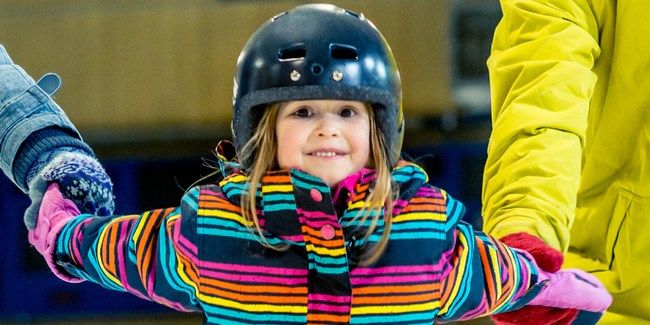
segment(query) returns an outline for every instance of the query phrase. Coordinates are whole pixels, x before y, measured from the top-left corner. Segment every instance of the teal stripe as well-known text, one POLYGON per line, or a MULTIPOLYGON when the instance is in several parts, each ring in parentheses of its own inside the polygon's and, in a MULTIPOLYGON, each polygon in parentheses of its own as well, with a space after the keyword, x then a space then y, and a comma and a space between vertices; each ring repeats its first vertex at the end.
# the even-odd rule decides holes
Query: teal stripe
POLYGON ((287 203, 274 203, 272 204, 265 204, 264 209, 265 212, 274 212, 286 210, 292 211, 296 211, 296 206, 295 204, 287 203))
POLYGON ((334 264, 347 265, 347 257, 344 255, 340 257, 330 257, 326 256, 314 255, 316 256, 315 260, 319 263, 322 264, 326 264, 330 265, 334 264))
POLYGON ((306 315, 302 314, 298 315, 293 314, 265 313, 252 313, 241 310, 233 310, 205 304, 203 307, 209 322, 216 324, 246 324, 247 322, 250 324, 263 324, 266 322, 280 322, 289 323, 306 324, 306 315), (209 315, 218 315, 237 319, 235 321, 231 321, 219 318, 212 317, 209 315))
POLYGON ((442 231, 445 229, 445 225, 441 222, 435 221, 406 221, 404 222, 394 222, 391 227, 393 231, 410 230, 417 230, 419 229, 423 231, 442 231))
MULTIPOLYGON (((428 232, 404 232, 394 233, 392 232, 390 236, 390 240, 398 240, 421 239, 431 239, 442 240, 446 239, 446 238, 444 233, 428 232)), ((380 235, 373 234, 370 238, 373 241, 379 241, 380 235)))
MULTIPOLYGON (((125 290, 123 287, 117 284, 108 278, 104 272, 99 265, 99 264, 96 252, 97 244, 99 238, 93 243, 92 248, 88 253, 88 259, 90 260, 92 268, 95 270, 98 276, 97 279, 92 280, 104 285, 104 287, 118 291, 124 292, 125 290)), ((84 267, 89 268, 85 264, 84 267)))
MULTIPOLYGON (((70 246, 73 241, 72 236, 78 224, 92 215, 86 214, 82 214, 82 215, 75 217, 69 222, 65 225, 57 240, 57 249, 56 249, 58 253, 67 256, 73 256, 73 253, 69 250, 70 246)), ((73 275, 86 280, 95 281, 86 271, 76 268, 66 267, 65 269, 73 275)), ((83 257, 81 256, 75 256, 75 258, 80 259, 83 257)), ((80 254, 84 254, 81 251, 80 254)))
POLYGON ((292 192, 285 193, 285 192, 280 193, 278 192, 273 192, 271 193, 265 193, 264 196, 264 201, 268 202, 287 201, 294 201, 294 197, 292 192))
POLYGON ((335 268, 331 267, 327 267, 316 264, 316 268, 319 273, 323 274, 338 275, 347 273, 349 271, 347 265, 342 267, 335 268))
POLYGON ((225 218, 202 217, 197 218, 197 225, 202 226, 217 226, 236 229, 240 229, 245 228, 242 224, 233 220, 225 218))
POLYGON ((165 278, 170 287, 179 292, 185 293, 189 296, 190 300, 193 304, 197 304, 198 300, 195 294, 194 288, 184 283, 176 271, 178 263, 177 257, 170 237, 166 235, 166 227, 161 227, 159 231, 160 245, 160 251, 166 253, 161 255, 161 266, 165 278))
MULTIPOLYGON (((347 261, 347 255, 337 261, 333 262, 326 261, 321 259, 317 254, 314 258, 315 266, 319 273, 330 274, 345 274, 349 272, 347 261)), ((324 258, 331 260, 333 258, 324 258)))
POLYGON ((232 197, 233 195, 237 195, 241 196, 244 192, 241 188, 230 188, 227 185, 223 187, 224 194, 225 193, 227 193, 228 197, 232 197))
MULTIPOLYGON (((434 311, 417 313, 413 313, 394 315, 390 314, 374 315, 364 316, 358 315, 354 315, 351 317, 350 324, 394 324, 398 323, 407 324, 426 324, 430 325, 433 324, 433 319, 440 309, 435 309, 434 311)), ((388 305, 386 309, 391 309, 388 305)))
POLYGON ((185 194, 182 198, 182 202, 186 204, 191 207, 194 211, 198 211, 198 199, 199 191, 197 188, 193 188, 185 194))
POLYGON ((308 183, 296 178, 293 178, 293 180, 294 186, 310 190, 314 188, 318 189, 322 194, 331 192, 329 186, 320 184, 308 183))
POLYGON ((340 222, 343 227, 360 227, 358 226, 364 227, 368 227, 372 224, 372 220, 370 219, 365 220, 365 221, 360 223, 361 219, 354 220, 351 218, 341 218, 340 222))
MULTIPOLYGON (((473 266, 471 259, 476 249, 475 245, 476 243, 473 235, 473 231, 469 225, 460 223, 458 226, 459 236, 464 236, 467 240, 467 245, 466 249, 467 255, 462 257, 467 260, 465 264, 467 269, 459 271, 462 275, 462 279, 454 279, 460 282, 460 288, 457 296, 451 298, 454 300, 449 309, 448 316, 455 315, 462 306, 463 306, 469 295, 470 289, 470 283, 474 273, 473 266)), ((461 265, 460 261, 457 265, 461 265)))
MULTIPOLYGON (((246 189, 247 191, 249 187, 247 183, 240 183, 226 182, 221 188, 224 193, 229 197, 231 197, 234 195, 241 195, 246 189)), ((260 187, 256 190, 256 196, 259 197, 261 196, 260 187)))
POLYGON ((413 166, 404 166, 404 167, 397 169, 392 172, 392 176, 395 181, 402 183, 410 182, 414 179, 426 180, 426 174, 420 169, 413 166))
MULTIPOLYGON (((225 229, 219 229, 202 227, 198 227, 197 231, 201 234, 208 235, 223 237, 227 237, 248 240, 257 241, 256 237, 250 231, 246 230, 236 231, 225 229)), ((279 238, 267 237, 266 240, 271 244, 286 243, 288 242, 279 238)), ((304 246, 304 243, 298 242, 290 242, 291 245, 304 246)))
POLYGON ((459 202, 455 200, 450 196, 448 196, 447 204, 446 206, 448 219, 447 224, 445 231, 449 231, 453 227, 460 222, 460 220, 464 214, 465 209, 463 205, 459 202))

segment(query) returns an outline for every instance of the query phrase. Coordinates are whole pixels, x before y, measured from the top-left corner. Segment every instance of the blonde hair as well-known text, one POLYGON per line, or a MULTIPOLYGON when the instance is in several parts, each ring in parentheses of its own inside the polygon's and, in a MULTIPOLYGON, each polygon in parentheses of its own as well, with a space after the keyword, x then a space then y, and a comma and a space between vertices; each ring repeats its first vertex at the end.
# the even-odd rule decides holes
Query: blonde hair
MULTIPOLYGON (((371 106, 367 105, 369 114, 371 155, 370 167, 375 169, 377 177, 372 190, 365 200, 366 203, 354 219, 361 221, 357 224, 363 225, 368 218, 373 218, 364 236, 365 245, 377 227, 382 209, 384 210, 384 229, 380 240, 369 249, 364 246, 359 265, 368 265, 377 261, 387 246, 392 224, 392 206, 397 194, 391 176, 391 167, 388 163, 388 157, 385 151, 384 137, 375 121, 375 115, 371 106)), ((277 250, 286 250, 288 245, 271 245, 264 235, 258 216, 255 192, 266 172, 278 168, 277 159, 277 144, 275 130, 277 116, 281 103, 268 104, 253 135, 240 152, 240 161, 252 161, 253 163, 250 169, 247 189, 242 196, 241 207, 243 216, 254 225, 257 234, 262 245, 277 250)))

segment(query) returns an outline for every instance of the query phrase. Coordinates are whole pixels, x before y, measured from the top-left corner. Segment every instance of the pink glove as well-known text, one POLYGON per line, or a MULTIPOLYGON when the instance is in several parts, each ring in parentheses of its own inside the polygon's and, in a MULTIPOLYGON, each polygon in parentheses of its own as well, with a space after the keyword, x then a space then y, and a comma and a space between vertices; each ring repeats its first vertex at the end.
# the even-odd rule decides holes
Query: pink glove
POLYGON ((51 183, 48 187, 43 197, 38 214, 36 227, 28 232, 28 240, 45 259, 47 264, 55 275, 61 279, 68 282, 82 282, 83 280, 65 274, 59 269, 54 261, 54 251, 58 235, 67 222, 75 216, 80 215, 79 210, 71 200, 63 198, 57 183, 51 183))
MULTIPOLYGON (((578 296, 589 296, 590 288, 584 294, 582 290, 574 293, 575 287, 567 287, 567 292, 560 292, 562 284, 554 284, 567 282, 573 284, 570 278, 578 278, 582 275, 586 274, 583 278, 594 284, 598 287, 602 287, 594 277, 581 271, 572 275, 566 274, 575 270, 560 271, 563 261, 563 256, 561 252, 550 247, 539 238, 524 232, 520 232, 503 237, 500 241, 513 248, 528 252, 535 260, 540 269, 540 280, 552 280, 545 285, 554 287, 552 289, 546 288, 532 302, 517 310, 491 315, 491 320, 498 325, 516 325, 520 324, 535 325, 565 325, 583 321, 586 324, 594 324, 603 313, 585 311, 575 307, 571 307, 574 301, 567 297, 578 296), (581 317, 590 313, 594 320, 585 322, 581 317), (567 277, 567 279, 560 281, 559 277, 567 277), (569 304, 558 305, 562 303, 567 303, 567 299, 569 304), (559 297, 552 297, 556 293, 559 297)), ((603 289, 603 293, 598 289, 592 289, 601 294, 608 296, 611 304, 611 296, 603 289)), ((596 307, 603 302, 597 303, 596 307)), ((595 306, 586 306, 590 308, 595 306)))
POLYGON ((584 271, 577 269, 567 269, 552 273, 546 272, 541 270, 538 279, 540 283, 545 281, 545 286, 537 296, 526 305, 553 307, 565 309, 575 309, 593 312, 603 312, 612 304, 612 297, 609 293, 596 277, 584 271))

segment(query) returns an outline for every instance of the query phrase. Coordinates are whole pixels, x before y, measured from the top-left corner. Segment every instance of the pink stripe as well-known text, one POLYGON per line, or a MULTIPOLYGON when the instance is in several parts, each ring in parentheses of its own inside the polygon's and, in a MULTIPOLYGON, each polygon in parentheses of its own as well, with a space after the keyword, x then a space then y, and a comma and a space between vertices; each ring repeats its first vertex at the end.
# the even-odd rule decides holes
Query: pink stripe
POLYGON ((434 272, 438 269, 437 265, 414 265, 412 266, 392 266, 377 268, 357 268, 352 271, 352 275, 373 275, 384 274, 407 273, 430 273, 434 272))
POLYGON ((395 276, 377 276, 369 278, 361 278, 355 277, 351 278, 351 283, 354 285, 361 285, 384 284, 409 283, 418 282, 430 282, 433 280, 437 280, 437 276, 430 274, 426 274, 424 275, 417 275, 395 276))
POLYGON ((325 225, 329 225, 335 228, 336 229, 341 227, 338 222, 330 220, 322 220, 318 221, 312 220, 311 221, 302 217, 298 219, 300 219, 301 223, 313 229, 319 229, 325 225))
POLYGON ((304 285, 307 283, 307 277, 290 277, 284 278, 268 276, 256 275, 245 275, 230 273, 211 271, 203 271, 202 273, 205 277, 215 279, 228 281, 233 282, 246 282, 261 283, 285 285, 287 286, 304 285))
POLYGON ((308 308, 310 310, 316 310, 328 312, 339 313, 347 313, 350 309, 349 304, 351 301, 351 297, 347 296, 338 296, 323 294, 309 294, 308 297, 309 301, 308 308), (325 302, 312 302, 316 300, 325 302))
POLYGON ((315 303, 308 303, 308 308, 310 311, 313 310, 323 311, 333 313, 348 313, 350 309, 350 307, 346 305, 347 306, 330 305, 315 303))
POLYGON ((425 187, 420 187, 416 193, 416 195, 427 194, 432 196, 433 197, 443 198, 442 192, 433 188, 425 187))
MULTIPOLYGON (((214 191, 209 188, 203 187, 201 187, 199 191, 200 194, 215 195, 219 194, 218 193, 214 191)), ((217 195, 221 198, 224 198, 220 195, 217 195)))
POLYGON ((181 303, 170 301, 163 297, 159 296, 154 293, 153 293, 151 297, 156 302, 176 310, 185 312, 187 311, 191 311, 190 309, 186 309, 181 303))
POLYGON ((83 268, 83 259, 77 243, 82 243, 84 238, 83 233, 80 229, 85 227, 89 222, 90 224, 91 219, 86 219, 76 226, 74 231, 73 234, 75 235, 75 239, 71 248, 72 249, 72 253, 75 257, 75 258, 78 262, 83 268))
POLYGON ((394 210, 397 207, 402 208, 402 209, 408 205, 408 201, 401 199, 397 199, 399 200, 394 201, 393 206, 394 210))
MULTIPOLYGON (((117 263, 119 268, 120 274, 120 278, 123 286, 126 291, 130 292, 136 296, 143 299, 149 299, 144 295, 129 285, 126 268, 127 259, 124 255, 124 249, 117 249, 118 261, 117 263)), ((129 233, 133 225, 133 218, 125 223, 130 225, 126 226, 120 227, 120 238, 117 247, 120 248, 128 244, 129 233)))
POLYGON ((298 213, 301 224, 307 225, 309 227, 313 229, 320 229, 322 226, 327 225, 333 226, 335 228, 339 228, 341 227, 337 220, 335 216, 324 214, 320 212, 316 213, 308 212, 301 209, 297 209, 297 213, 298 213), (318 215, 317 219, 313 215, 318 215))
POLYGON ((343 304, 348 303, 352 300, 350 296, 339 296, 323 294, 310 294, 309 293, 308 298, 310 301, 314 300, 318 300, 332 302, 339 303, 343 304))
POLYGON ((301 233, 300 235, 286 236, 281 235, 279 236, 278 237, 284 240, 286 240, 296 242, 304 242, 304 237, 301 233))
POLYGON ((475 308, 471 310, 469 310, 458 319, 460 320, 464 320, 473 319, 483 315, 487 310, 485 294, 483 292, 483 298, 481 299, 481 303, 475 308))
POLYGON ((296 276, 305 277, 309 271, 302 269, 278 268, 274 267, 267 267, 247 265, 221 263, 209 262, 205 261, 201 263, 204 269, 220 270, 224 271, 233 272, 249 273, 273 275, 281 275, 296 276))
POLYGON ((298 207, 297 211, 299 215, 303 215, 309 219, 309 218, 318 219, 327 219, 331 220, 336 218, 332 215, 328 214, 321 211, 306 211, 298 207))
POLYGON ((180 248, 178 249, 183 249, 182 250, 186 256, 190 257, 192 261, 196 264, 196 256, 198 253, 198 249, 196 245, 188 240, 187 238, 181 235, 180 235, 177 240, 178 244, 180 245, 175 245, 180 248))

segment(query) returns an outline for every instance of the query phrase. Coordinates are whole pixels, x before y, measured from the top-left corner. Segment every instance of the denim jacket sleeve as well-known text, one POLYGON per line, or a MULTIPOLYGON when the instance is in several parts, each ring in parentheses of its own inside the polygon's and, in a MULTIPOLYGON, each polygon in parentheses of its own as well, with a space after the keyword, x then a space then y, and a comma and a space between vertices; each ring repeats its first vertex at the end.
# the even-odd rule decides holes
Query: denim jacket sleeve
MULTIPOLYGON (((31 135, 41 130, 54 128, 64 131, 69 137, 66 143, 78 143, 80 147, 92 154, 90 150, 82 141, 80 134, 64 112, 51 97, 58 89, 62 80, 55 74, 46 74, 37 83, 20 67, 13 62, 2 45, 0 45, 0 168, 5 175, 24 192, 28 190, 24 175, 18 177, 14 168, 17 163, 17 156, 24 143, 28 141, 31 135)), ((41 141, 38 146, 29 146, 29 150, 38 150, 38 152, 23 154, 23 157, 37 157, 43 152, 54 150, 62 145, 54 141, 41 141)))

